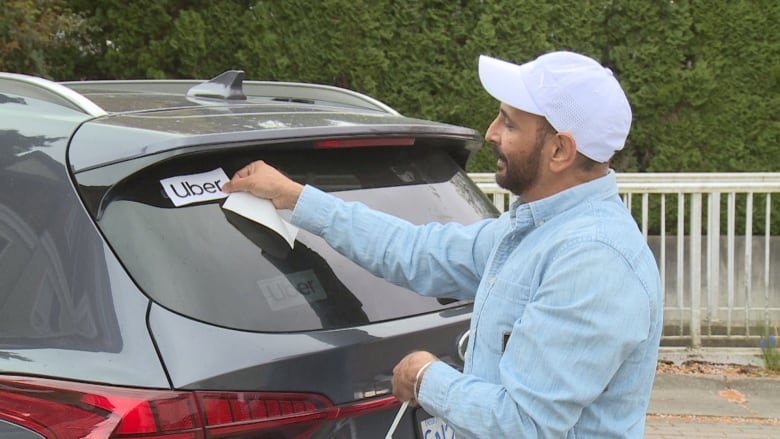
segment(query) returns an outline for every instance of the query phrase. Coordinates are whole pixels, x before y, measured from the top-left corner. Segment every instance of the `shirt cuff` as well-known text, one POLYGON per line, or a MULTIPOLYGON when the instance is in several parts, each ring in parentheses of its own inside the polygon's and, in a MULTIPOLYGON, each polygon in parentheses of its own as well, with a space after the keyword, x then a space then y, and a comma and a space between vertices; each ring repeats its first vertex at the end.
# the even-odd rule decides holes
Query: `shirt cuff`
POLYGON ((328 219, 332 214, 335 209, 336 202, 341 200, 312 186, 305 185, 293 210, 290 222, 294 225, 302 228, 319 236, 329 223, 328 219))
POLYGON ((458 378, 462 376, 462 373, 442 361, 436 361, 428 367, 423 376, 419 389, 418 398, 418 402, 430 413, 437 416, 443 416, 445 408, 447 407, 448 391, 450 387, 458 378))

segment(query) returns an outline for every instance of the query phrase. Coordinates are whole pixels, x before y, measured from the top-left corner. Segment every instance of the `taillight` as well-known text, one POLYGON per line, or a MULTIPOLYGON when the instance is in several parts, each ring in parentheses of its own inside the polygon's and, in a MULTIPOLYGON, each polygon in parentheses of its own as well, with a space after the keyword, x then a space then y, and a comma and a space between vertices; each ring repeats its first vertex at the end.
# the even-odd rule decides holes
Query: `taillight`
POLYGON ((397 137, 378 137, 374 138, 358 138, 338 139, 320 140, 315 143, 315 149, 328 149, 343 148, 366 147, 395 146, 413 146, 415 143, 415 138, 397 137))
POLYGON ((251 434, 272 433, 277 437, 292 438, 305 438, 324 421, 335 418, 334 407, 328 399, 319 395, 307 394, 236 392, 196 392, 205 420, 206 438, 223 438, 246 437, 251 434))
POLYGON ((248 437, 305 438, 317 430, 325 422, 397 407, 400 403, 392 396, 345 406, 335 406, 324 396, 313 394, 262 392, 223 392, 201 391, 188 392, 146 389, 134 389, 24 377, 0 377, 0 419, 28 428, 49 439, 228 439, 248 437))

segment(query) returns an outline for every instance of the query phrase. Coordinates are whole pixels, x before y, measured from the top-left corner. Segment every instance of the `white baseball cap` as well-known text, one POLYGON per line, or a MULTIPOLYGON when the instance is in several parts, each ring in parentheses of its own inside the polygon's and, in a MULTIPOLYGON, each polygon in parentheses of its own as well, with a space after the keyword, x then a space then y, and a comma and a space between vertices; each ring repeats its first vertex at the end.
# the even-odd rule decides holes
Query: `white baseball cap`
POLYGON ((530 62, 518 65, 484 55, 479 58, 479 74, 483 87, 496 99, 520 110, 543 116, 559 132, 568 132, 573 136, 578 152, 598 162, 607 162, 615 152, 623 148, 630 129, 632 112, 624 92, 610 69, 604 67, 594 59, 572 52, 560 51, 545 54, 530 62))

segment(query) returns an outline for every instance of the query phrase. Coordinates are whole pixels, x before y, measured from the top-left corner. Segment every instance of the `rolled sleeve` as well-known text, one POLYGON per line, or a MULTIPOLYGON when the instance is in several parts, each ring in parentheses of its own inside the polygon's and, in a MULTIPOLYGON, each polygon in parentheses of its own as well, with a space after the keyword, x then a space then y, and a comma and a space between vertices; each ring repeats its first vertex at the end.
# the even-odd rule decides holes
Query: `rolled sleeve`
POLYGON ((481 277, 482 271, 492 245, 492 235, 496 231, 491 218, 470 225, 433 223, 422 225, 415 225, 403 219, 371 208, 360 202, 346 201, 306 185, 299 198, 291 218, 292 224, 321 237, 333 248, 373 274, 423 295, 449 297, 467 300, 473 298, 481 277))
POLYGON ((320 235, 326 228, 335 208, 335 202, 340 200, 311 186, 306 185, 300 195, 292 214, 291 223, 308 231, 314 234, 320 235))

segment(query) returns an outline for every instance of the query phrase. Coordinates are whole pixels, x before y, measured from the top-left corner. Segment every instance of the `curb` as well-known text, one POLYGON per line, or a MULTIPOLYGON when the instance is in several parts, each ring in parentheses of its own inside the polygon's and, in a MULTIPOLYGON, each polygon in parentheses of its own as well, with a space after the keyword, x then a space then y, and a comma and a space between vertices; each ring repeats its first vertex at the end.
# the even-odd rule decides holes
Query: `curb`
POLYGON ((748 366, 764 367, 764 361, 762 355, 761 350, 757 348, 697 348, 675 347, 663 347, 659 348, 658 361, 670 362, 676 365, 680 365, 687 362, 692 361, 720 364, 730 364, 748 366))

